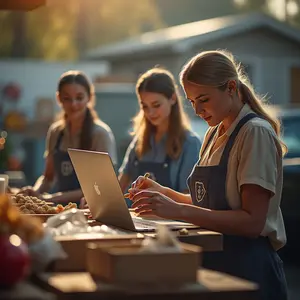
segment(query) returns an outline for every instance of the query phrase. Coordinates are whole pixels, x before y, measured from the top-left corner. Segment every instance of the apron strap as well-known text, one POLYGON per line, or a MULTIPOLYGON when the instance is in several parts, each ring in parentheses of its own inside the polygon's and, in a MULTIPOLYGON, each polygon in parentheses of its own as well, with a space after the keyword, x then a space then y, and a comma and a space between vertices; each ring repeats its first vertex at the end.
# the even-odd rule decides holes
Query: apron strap
POLYGON ((55 150, 59 150, 59 147, 62 140, 64 134, 63 130, 61 131, 59 132, 61 133, 59 133, 57 141, 55 146, 55 150))
MULTIPOLYGON (((217 131, 219 126, 216 126, 216 127, 213 131, 209 137, 207 142, 206 145, 205 145, 203 150, 201 156, 205 153, 208 147, 211 142, 217 131)), ((197 164, 197 165, 200 164, 201 158, 200 156, 198 161, 197 164)))
POLYGON ((229 155, 232 148, 234 144, 236 137, 243 126, 245 124, 250 120, 254 118, 259 117, 258 115, 254 113, 250 113, 245 116, 240 120, 232 133, 229 138, 227 142, 224 150, 221 157, 220 161, 220 165, 221 165, 227 168, 228 160, 229 155))
POLYGON ((179 191, 179 183, 180 179, 179 179, 181 171, 182 166, 184 161, 185 156, 184 155, 184 151, 182 151, 182 155, 180 163, 178 169, 176 176, 175 185, 175 190, 178 191, 179 191))
POLYGON ((164 163, 168 164, 168 166, 171 164, 172 160, 167 153, 165 159, 164 163))

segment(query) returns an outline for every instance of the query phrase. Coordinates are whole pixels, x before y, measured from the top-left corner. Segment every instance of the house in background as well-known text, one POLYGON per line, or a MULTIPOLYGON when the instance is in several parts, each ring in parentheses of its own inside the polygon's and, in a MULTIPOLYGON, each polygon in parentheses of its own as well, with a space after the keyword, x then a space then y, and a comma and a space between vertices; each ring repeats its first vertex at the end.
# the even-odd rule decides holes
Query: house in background
POLYGON ((91 60, 107 60, 110 64, 112 73, 125 76, 131 76, 135 78, 144 71, 158 64, 167 68, 175 74, 179 73, 180 69, 189 58, 202 50, 226 49, 234 53, 237 59, 241 61, 245 68, 257 91, 262 94, 267 94, 271 103, 278 104, 300 103, 300 31, 265 14, 256 13, 252 14, 228 16, 199 21, 150 32, 110 45, 105 46, 89 51, 84 58, 91 60))

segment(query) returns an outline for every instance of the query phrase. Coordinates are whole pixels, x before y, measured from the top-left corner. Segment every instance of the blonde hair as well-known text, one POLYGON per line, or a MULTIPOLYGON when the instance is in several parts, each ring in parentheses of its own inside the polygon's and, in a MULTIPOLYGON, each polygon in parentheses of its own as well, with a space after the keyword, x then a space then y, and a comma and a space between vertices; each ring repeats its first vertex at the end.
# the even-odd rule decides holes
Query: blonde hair
MULTIPOLYGON (((216 87, 222 90, 226 89, 229 80, 236 80, 240 96, 243 102, 248 104, 255 113, 270 123, 278 137, 280 140, 281 132, 281 125, 279 120, 270 114, 267 110, 267 106, 264 102, 264 97, 260 97, 255 91, 243 69, 240 63, 237 63, 231 53, 223 50, 217 50, 215 51, 205 51, 193 57, 183 68, 180 74, 180 80, 183 87, 185 82, 191 82, 199 85, 216 87)), ((281 140, 280 142, 282 147, 283 154, 287 153, 287 147, 281 140)))
MULTIPOLYGON (((139 102, 141 101, 140 96, 141 92, 146 92, 162 94, 164 96, 168 99, 170 99, 175 96, 177 102, 172 105, 169 117, 169 125, 167 133, 166 152, 171 159, 176 159, 180 156, 186 136, 186 131, 190 129, 189 121, 185 112, 184 111, 181 98, 173 75, 167 70, 156 67, 149 70, 145 73, 141 75, 136 84, 136 92, 139 102)), ((155 127, 146 119, 142 109, 141 109, 133 119, 133 135, 137 136, 137 141, 135 149, 138 158, 142 157, 145 154, 151 149, 150 138, 155 131, 155 127)))

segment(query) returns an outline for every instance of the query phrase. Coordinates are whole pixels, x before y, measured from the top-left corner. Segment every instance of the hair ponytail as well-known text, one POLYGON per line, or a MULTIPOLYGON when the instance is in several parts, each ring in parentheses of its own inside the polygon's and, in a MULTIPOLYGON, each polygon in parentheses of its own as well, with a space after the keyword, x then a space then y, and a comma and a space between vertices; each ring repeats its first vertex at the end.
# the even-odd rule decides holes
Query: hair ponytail
MULTIPOLYGON (((239 81, 239 89, 241 97, 243 102, 248 104, 253 111, 258 115, 270 123, 274 130, 277 136, 280 137, 281 133, 281 126, 280 121, 276 118, 272 117, 266 110, 264 106, 266 105, 262 104, 263 98, 259 98, 255 92, 250 84, 244 81, 240 80, 239 81)), ((283 153, 284 154, 288 153, 287 152, 287 148, 285 144, 281 141, 280 141, 283 153)))
POLYGON ((83 123, 80 138, 80 149, 85 150, 91 150, 92 145, 92 141, 94 124, 94 120, 90 109, 88 107, 86 110, 86 114, 83 123))

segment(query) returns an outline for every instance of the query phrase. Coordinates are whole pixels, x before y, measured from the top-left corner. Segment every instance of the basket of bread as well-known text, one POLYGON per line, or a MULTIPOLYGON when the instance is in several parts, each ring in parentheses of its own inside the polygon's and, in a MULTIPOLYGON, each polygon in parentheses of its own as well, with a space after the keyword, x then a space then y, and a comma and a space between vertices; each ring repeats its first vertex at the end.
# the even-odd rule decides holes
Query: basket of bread
POLYGON ((77 208, 77 204, 72 202, 70 202, 66 205, 64 206, 61 204, 56 205, 52 202, 48 202, 32 196, 26 196, 22 194, 18 194, 14 195, 11 195, 11 199, 13 204, 17 207, 22 214, 34 215, 38 215, 38 217, 43 219, 45 220, 52 215, 74 208, 77 208))

